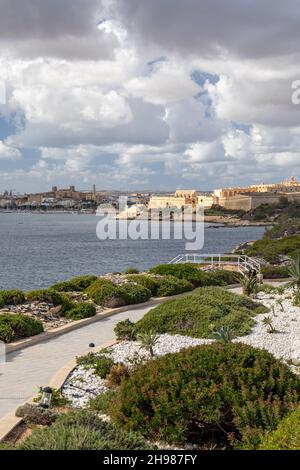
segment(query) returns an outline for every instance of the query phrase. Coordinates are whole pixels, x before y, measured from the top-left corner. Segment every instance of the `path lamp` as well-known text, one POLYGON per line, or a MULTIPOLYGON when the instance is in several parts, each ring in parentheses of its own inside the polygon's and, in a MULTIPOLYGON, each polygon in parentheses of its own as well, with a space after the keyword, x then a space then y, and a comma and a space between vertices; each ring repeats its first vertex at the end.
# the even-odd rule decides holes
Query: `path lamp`
POLYGON ((95 344, 94 343, 90 343, 89 346, 90 350, 90 354, 94 354, 93 351, 94 347, 95 349, 95 344))
POLYGON ((43 408, 48 408, 50 407, 53 391, 51 387, 46 387, 42 389, 42 396, 39 406, 43 408))

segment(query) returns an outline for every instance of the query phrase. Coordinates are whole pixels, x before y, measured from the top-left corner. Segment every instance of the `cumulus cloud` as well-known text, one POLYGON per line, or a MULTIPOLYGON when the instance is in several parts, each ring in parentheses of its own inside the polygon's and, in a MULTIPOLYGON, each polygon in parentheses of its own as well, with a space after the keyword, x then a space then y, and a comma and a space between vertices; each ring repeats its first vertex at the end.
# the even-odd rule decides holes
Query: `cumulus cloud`
POLYGON ((21 158, 21 154, 19 150, 6 144, 6 143, 0 140, 0 160, 4 159, 11 160, 15 160, 21 158))

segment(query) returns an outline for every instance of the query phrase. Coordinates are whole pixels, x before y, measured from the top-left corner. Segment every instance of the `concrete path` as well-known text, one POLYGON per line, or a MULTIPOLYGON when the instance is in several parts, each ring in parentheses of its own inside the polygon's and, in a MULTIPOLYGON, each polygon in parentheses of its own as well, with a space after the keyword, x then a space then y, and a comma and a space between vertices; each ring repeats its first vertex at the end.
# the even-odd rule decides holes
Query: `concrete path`
POLYGON ((113 330, 116 323, 120 321, 128 318, 132 321, 136 321, 143 317, 149 310, 153 308, 153 304, 149 307, 141 307, 123 312, 101 320, 100 321, 53 339, 7 355, 5 364, 0 364, 0 419, 21 404, 36 394, 39 386, 46 386, 58 370, 74 357, 86 353, 89 343, 93 342, 97 346, 114 339, 115 337, 113 330))

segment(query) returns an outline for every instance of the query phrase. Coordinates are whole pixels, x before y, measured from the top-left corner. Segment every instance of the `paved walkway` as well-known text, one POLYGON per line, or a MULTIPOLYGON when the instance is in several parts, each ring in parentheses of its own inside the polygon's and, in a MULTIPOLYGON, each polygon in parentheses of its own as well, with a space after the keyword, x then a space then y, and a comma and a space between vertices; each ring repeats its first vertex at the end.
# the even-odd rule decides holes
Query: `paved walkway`
POLYGON ((116 323, 127 318, 135 322, 146 314, 153 307, 153 303, 151 307, 142 307, 126 311, 101 320, 95 323, 53 339, 27 348, 21 351, 8 354, 5 364, 0 364, 0 419, 19 405, 27 400, 36 394, 39 386, 46 386, 59 369, 76 356, 86 353, 89 343, 93 342, 97 346, 114 339, 115 337, 113 330, 116 323))

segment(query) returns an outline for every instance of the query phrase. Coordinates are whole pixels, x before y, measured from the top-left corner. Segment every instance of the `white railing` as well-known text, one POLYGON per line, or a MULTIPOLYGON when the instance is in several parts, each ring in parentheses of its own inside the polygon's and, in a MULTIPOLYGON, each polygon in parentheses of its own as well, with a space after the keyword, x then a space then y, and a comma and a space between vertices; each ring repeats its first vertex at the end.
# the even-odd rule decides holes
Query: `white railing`
POLYGON ((205 264, 214 268, 218 267, 221 269, 224 265, 231 266, 236 266, 241 273, 247 273, 251 270, 255 270, 259 275, 261 267, 260 264, 257 260, 246 255, 230 254, 194 254, 181 254, 176 257, 169 262, 169 264, 189 263, 198 264, 205 264))

